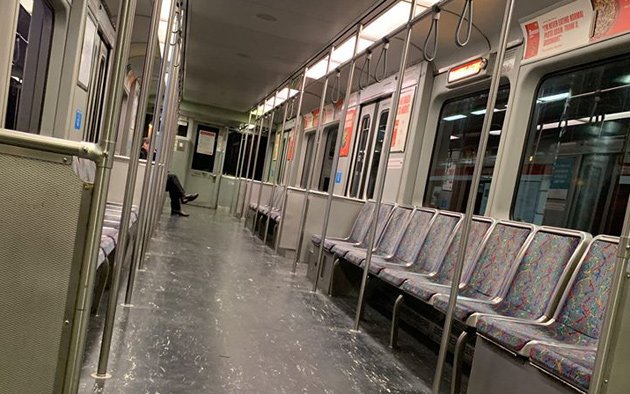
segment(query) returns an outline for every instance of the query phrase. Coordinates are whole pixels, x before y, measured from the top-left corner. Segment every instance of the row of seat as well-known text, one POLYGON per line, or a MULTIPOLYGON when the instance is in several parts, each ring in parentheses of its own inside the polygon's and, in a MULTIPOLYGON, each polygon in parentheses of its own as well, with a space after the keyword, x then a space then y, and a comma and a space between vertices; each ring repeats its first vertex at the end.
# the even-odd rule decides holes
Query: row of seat
POLYGON ((266 201, 257 206, 256 202, 251 202, 249 205, 249 217, 254 217, 254 223, 258 223, 258 228, 254 229, 265 241, 268 239, 274 241, 280 223, 282 219, 282 213, 284 205, 285 187, 279 185, 274 187, 270 198, 266 201))
MULTIPOLYGON (((619 238, 606 236, 595 237, 583 232, 475 216, 466 247, 462 279, 459 285, 459 297, 454 316, 462 332, 455 350, 455 360, 461 360, 468 335, 476 333, 516 355, 528 358, 533 365, 544 370, 579 391, 587 391, 594 363, 598 337, 607 300, 619 238)), ((323 249, 339 263, 348 263, 358 267, 366 266, 368 230, 373 222, 377 221, 374 253, 369 270, 371 275, 400 293, 395 305, 392 322, 392 345, 395 345, 400 307, 405 297, 410 297, 444 314, 448 308, 450 291, 463 223, 463 215, 451 212, 382 204, 377 215, 375 203, 369 202, 362 207, 347 238, 325 238, 323 249)), ((315 236, 311 240, 316 247, 322 243, 321 237, 315 236)), ((455 382, 459 377, 459 365, 455 365, 455 382)))

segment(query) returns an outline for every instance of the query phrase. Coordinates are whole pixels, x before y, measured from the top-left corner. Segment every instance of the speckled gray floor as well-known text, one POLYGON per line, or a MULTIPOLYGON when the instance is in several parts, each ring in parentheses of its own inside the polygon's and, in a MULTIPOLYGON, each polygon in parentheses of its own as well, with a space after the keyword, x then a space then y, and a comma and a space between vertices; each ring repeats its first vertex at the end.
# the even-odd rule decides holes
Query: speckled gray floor
POLYGON ((402 332, 402 349, 393 353, 386 345, 388 320, 370 308, 366 310, 365 333, 354 333, 349 330, 353 320, 352 312, 322 294, 312 294, 302 266, 296 275, 290 273, 291 261, 275 255, 237 221, 226 213, 190 207, 191 218, 175 218, 165 215, 152 242, 145 272, 138 274, 133 309, 119 308, 110 362, 111 379, 99 382, 90 377, 97 364, 102 316, 93 318, 81 384, 80 393, 417 393, 429 392, 436 353, 402 332))

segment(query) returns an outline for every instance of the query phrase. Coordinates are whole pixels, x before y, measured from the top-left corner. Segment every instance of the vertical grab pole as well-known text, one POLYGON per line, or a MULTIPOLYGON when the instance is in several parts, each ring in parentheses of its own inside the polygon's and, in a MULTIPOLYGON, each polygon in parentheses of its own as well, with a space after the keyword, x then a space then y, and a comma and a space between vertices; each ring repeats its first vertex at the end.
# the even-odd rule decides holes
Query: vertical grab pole
POLYGON ((342 111, 339 122, 339 127, 337 132, 334 155, 330 173, 330 178, 329 187, 324 217, 321 234, 321 242, 319 247, 317 260, 318 264, 317 274, 311 291, 316 292, 321 274, 322 266, 321 262, 329 223, 335 185, 335 181, 339 158, 340 151, 349 105, 357 59, 358 47, 363 25, 359 25, 356 35, 356 39, 351 63, 342 111))
POLYGON ((234 215, 240 219, 240 215, 238 212, 238 208, 240 205, 240 191, 242 187, 242 182, 244 178, 246 181, 246 173, 244 177, 245 162, 247 154, 247 146, 249 142, 250 133, 247 129, 244 134, 243 145, 243 154, 241 166, 239 172, 239 179, 238 192, 235 204, 235 210, 234 215))
MULTIPOLYGON (((239 146, 239 152, 237 162, 237 166, 235 174, 235 181, 236 179, 235 186, 234 190, 235 192, 233 196, 230 207, 230 214, 234 214, 236 206, 238 200, 237 198, 235 202, 235 198, 240 192, 240 169, 242 165, 242 159, 244 155, 244 151, 243 150, 244 146, 245 134, 241 132, 241 140, 239 146), (237 186, 239 190, 237 191, 237 186), (236 184, 237 182, 238 186, 236 184)), ((247 126, 248 127, 251 121, 251 112, 250 112, 248 121, 247 126)))
POLYGON ((115 316, 118 299, 121 273, 127 252, 127 245, 134 194, 139 163, 139 159, 135 155, 140 149, 143 128, 148 101, 151 77, 153 70, 153 60, 157 38, 157 32, 160 20, 160 2, 155 1, 153 6, 150 29, 146 49, 146 54, 143 67, 142 82, 135 122, 133 138, 131 148, 131 155, 125 190, 118 243, 118 251, 115 255, 112 284, 109 295, 97 372, 97 376, 106 376, 110 351, 115 316))
MULTIPOLYGON (((123 82, 126 75, 126 61, 128 57, 136 7, 136 0, 123 0, 120 5, 113 59, 112 78, 107 88, 108 98, 104 111, 105 116, 104 125, 104 134, 101 139, 100 146, 106 154, 105 159, 97 164, 97 169, 94 185, 94 198, 90 212, 90 216, 94 219, 87 231, 87 246, 83 256, 89 261, 96 261, 98 253, 98 243, 101 233, 116 143, 118 126, 121 112, 123 82)), ((95 270, 89 270, 80 276, 79 292, 74 306, 77 310, 75 321, 71 329, 71 340, 67 365, 67 373, 64 385, 64 392, 77 392, 89 320, 89 304, 92 299, 91 291, 94 278, 95 270)))
MULTIPOLYGON (((273 124, 275 115, 275 108, 277 96, 277 91, 274 97, 273 102, 273 106, 271 112, 268 131, 267 134, 267 141, 264 154, 263 167, 264 172, 264 163, 269 150, 271 139, 271 132, 273 128, 273 124)), ((256 211, 254 214, 252 231, 256 231, 258 224, 258 210, 260 205, 262 193, 263 185, 263 181, 265 178, 265 174, 262 172, 261 177, 260 186, 257 198, 256 211)))
POLYGON ((297 265, 301 256, 302 246, 307 215, 308 201, 311 190, 313 177, 314 176, 316 160, 319 155, 320 142, 323 131, 323 113, 326 100, 327 92, 329 81, 329 75, 332 55, 334 51, 334 46, 330 51, 328 55, 326 74, 319 107, 319 122, 316 130, 314 155, 312 156, 310 164, 310 170, 307 179, 307 184, 305 190, 305 195, 301 210, 298 237, 296 247, 296 255, 293 264, 292 271, 294 274, 297 270, 297 265))
MULTIPOLYGON (((282 155, 280 152, 276 152, 279 156, 280 160, 277 160, 275 170, 272 192, 269 199, 269 213, 271 213, 273 202, 273 198, 278 185, 278 178, 280 166, 282 165, 282 155)), ((289 98, 290 93, 290 89, 291 83, 288 89, 287 98, 285 101, 283 117, 281 128, 279 132, 280 134, 280 138, 282 138, 286 124, 287 119, 289 98)), ((269 227, 270 217, 268 217, 266 221, 265 228, 263 236, 263 244, 266 244, 267 239, 267 235, 269 227)), ((270 162, 270 169, 273 159, 273 151, 272 153, 272 158, 270 162)), ((278 145, 278 149, 281 147, 278 145)))
MULTIPOLYGON (((277 236, 276 236, 274 249, 277 254, 279 245, 284 229, 284 224, 286 215, 286 211, 288 195, 288 190, 294 171, 298 164, 296 163, 295 156, 295 151, 299 145, 298 142, 301 138, 301 125, 302 119, 301 112, 306 84, 306 74, 309 68, 306 68, 303 73, 296 116, 293 129, 295 141, 294 144, 294 153, 289 170, 289 174, 284 193, 283 200, 284 201, 282 211, 281 219, 277 236)), ((294 263, 292 272, 295 273, 296 269, 296 263, 294 263)), ((287 156, 287 164, 288 162, 288 154, 287 156)))
POLYGON ((441 341, 441 345, 433 382, 432 390, 433 394, 439 394, 444 366, 448 350, 448 345, 453 323, 453 316, 457 301, 459 284, 461 280, 467 244, 472 223, 475 205, 482 172, 483 163, 491 128, 494 111, 500 85, 500 79, 508 41, 509 29, 513 14, 514 0, 506 0, 505 9, 502 22, 502 27, 496 60, 491 82, 484 120, 469 194, 466 209, 458 253, 450 292, 450 296, 441 341))
MULTIPOLYGON (((253 131, 250 143, 250 149, 248 157, 248 162, 246 172, 246 181, 244 198, 242 206, 241 215, 241 219, 246 218, 246 211, 249 207, 247 200, 252 186, 253 188, 253 177, 251 174, 252 158, 256 136, 256 131, 253 131), (247 184, 247 179, 249 179, 249 184, 247 184)), ((254 130, 258 127, 262 127, 263 120, 261 115, 256 115, 259 117, 257 118, 254 130)))
MULTIPOLYGON (((258 160, 260 146, 260 142, 262 137, 262 133, 267 115, 261 117, 261 122, 257 137, 255 150, 254 151, 254 157, 252 165, 251 175, 250 198, 252 197, 254 183, 256 172, 258 160)), ((260 188, 262 188, 262 175, 261 177, 260 188)), ((249 205, 247 205, 246 209, 249 209, 249 205)), ((245 221, 245 226, 247 225, 247 221, 245 221)), ((263 111, 264 109, 264 101, 263 103, 263 111)))
MULTIPOLYGON (((144 256, 153 233, 153 224, 156 199, 158 193, 157 186, 164 166, 163 163, 167 127, 167 120, 164 114, 168 115, 168 109, 172 87, 176 82, 173 77, 174 65, 176 54, 176 46, 172 45, 166 41, 165 46, 172 47, 169 53, 168 63, 168 84, 165 84, 165 91, 160 103, 156 102, 156 109, 154 112, 154 120, 157 124, 154 123, 154 127, 158 144, 156 157, 150 184, 148 206, 145 227, 145 241, 142 246, 143 247, 141 255, 144 256)), ((144 259, 140 259, 139 269, 144 269, 144 259)), ((169 32, 173 31, 174 17, 169 28, 169 32)), ((170 41, 170 33, 168 36, 170 41)))
MULTIPOLYGON (((140 203, 138 213, 136 242, 134 244, 134 250, 132 264, 129 272, 125 299, 124 303, 130 306, 132 297, 136 272, 139 266, 141 266, 144 259, 145 243, 147 239, 146 228, 148 216, 149 202, 149 192, 152 175, 157 164, 153 159, 153 153, 155 149, 157 141, 157 132, 161 109, 160 104, 160 98, 164 93, 165 86, 164 79, 168 65, 168 60, 170 49, 170 45, 165 45, 164 52, 161 64, 152 120, 153 128, 151 135, 149 137, 149 150, 148 150, 140 203)), ((169 13, 169 18, 168 31, 171 31, 175 12, 175 3, 173 0, 169 13)), ((132 158, 137 152, 132 152, 132 158)))
MULTIPOLYGON (((384 186, 386 178, 387 166, 389 159, 391 148, 392 135, 395 127, 395 122, 404 79, 404 75, 408 57, 409 49, 411 42, 412 26, 411 22, 407 22, 406 34, 402 53, 400 63, 396 88, 393 95, 390 113, 386 128, 383 145, 383 155, 380 160, 379 167, 380 178, 377 183, 376 194, 376 214, 370 227, 367 248, 367 254, 363 271, 361 284, 354 324, 354 330, 359 331, 360 321, 363 309, 365 293, 376 235, 376 231, 378 223, 378 216, 382 202, 384 186)), ((416 8, 417 0, 413 0, 412 5, 410 10, 409 21, 414 18, 414 12, 416 8)), ((322 239, 322 245, 325 240, 322 239)))

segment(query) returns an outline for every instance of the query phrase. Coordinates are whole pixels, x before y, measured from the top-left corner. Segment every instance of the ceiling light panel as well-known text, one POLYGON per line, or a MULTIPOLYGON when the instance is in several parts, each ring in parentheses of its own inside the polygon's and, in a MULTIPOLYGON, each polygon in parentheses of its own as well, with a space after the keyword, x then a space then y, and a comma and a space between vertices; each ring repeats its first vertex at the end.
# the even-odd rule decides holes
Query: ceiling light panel
MULTIPOLYGON (((328 56, 327 56, 309 68, 306 74, 307 79, 308 78, 317 80, 321 78, 327 74, 328 70, 328 56)), ((330 71, 340 64, 333 61, 331 61, 330 66, 330 71)))
POLYGON ((396 29, 408 22, 410 13, 411 3, 406 1, 401 1, 382 14, 364 28, 361 34, 362 38, 375 42, 383 38, 396 29))

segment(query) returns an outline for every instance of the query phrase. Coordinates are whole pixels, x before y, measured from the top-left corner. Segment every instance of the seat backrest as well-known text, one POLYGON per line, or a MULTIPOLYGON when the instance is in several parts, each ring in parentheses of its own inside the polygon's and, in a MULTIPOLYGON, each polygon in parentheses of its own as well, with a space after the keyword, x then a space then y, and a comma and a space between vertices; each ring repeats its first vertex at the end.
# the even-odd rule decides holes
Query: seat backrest
MULTIPOLYGON (((503 221, 499 221, 494 227, 487 242, 484 246, 469 276, 470 278, 467 283, 465 289, 484 295, 489 298, 497 296, 501 292, 501 287, 523 249, 528 239, 534 230, 534 226, 527 224, 503 221)), ((465 295, 466 291, 461 292, 465 295)))
MULTIPOLYGON (((467 281, 466 273, 469 273, 471 268, 477 260, 480 250, 486 240, 494 224, 494 220, 482 217, 474 217, 471 224, 471 230, 467 242, 462 279, 462 284, 467 281)), ((444 257, 442 264, 436 274, 434 278, 438 283, 451 283, 454 273, 455 265, 460 247, 462 231, 462 226, 460 226, 444 257)))
POLYGON ((599 236, 594 238, 578 267, 563 298, 562 305, 556 319, 560 322, 594 339, 598 339, 610 293, 616 261, 619 240, 617 237, 599 236))
POLYGON ((386 226, 377 247, 378 254, 388 256, 393 255, 407 225, 413 210, 409 208, 398 206, 392 212, 391 217, 386 226))
POLYGON ((439 211, 432 222, 416 259, 411 267, 411 271, 423 273, 431 273, 438 270, 443 260, 444 255, 453 239, 455 230, 460 225, 463 218, 462 214, 443 211, 439 211))
POLYGON ((356 218, 351 230, 349 239, 354 242, 361 242, 365 238, 368 231, 371 223, 373 219, 376 205, 373 201, 368 201, 364 203, 356 218))
POLYGON ((279 209, 283 208, 282 207, 282 202, 284 194, 284 187, 282 186, 277 186, 275 189, 272 202, 272 208, 279 209))
POLYGON ((412 214, 408 226, 407 226, 396 250, 395 256, 402 261, 411 263, 415 260, 427 234, 429 226, 431 222, 436 214, 436 211, 432 209, 417 209, 412 214))
MULTIPOLYGON (((394 208, 394 204, 390 203, 382 203, 380 206, 377 218, 377 224, 375 236, 374 241, 374 245, 377 245, 380 240, 390 218, 392 212, 394 208)), ((369 240, 369 230, 361 244, 363 247, 367 247, 369 240)))
POLYGON ((506 286, 503 292, 505 296, 501 303, 503 307, 507 308, 511 311, 518 312, 518 316, 529 319, 536 319, 546 314, 562 280, 574 264, 582 250, 584 241, 589 237, 584 233, 576 231, 554 229, 546 227, 538 229, 532 241, 528 246, 526 252, 520 260, 511 280, 506 286))

